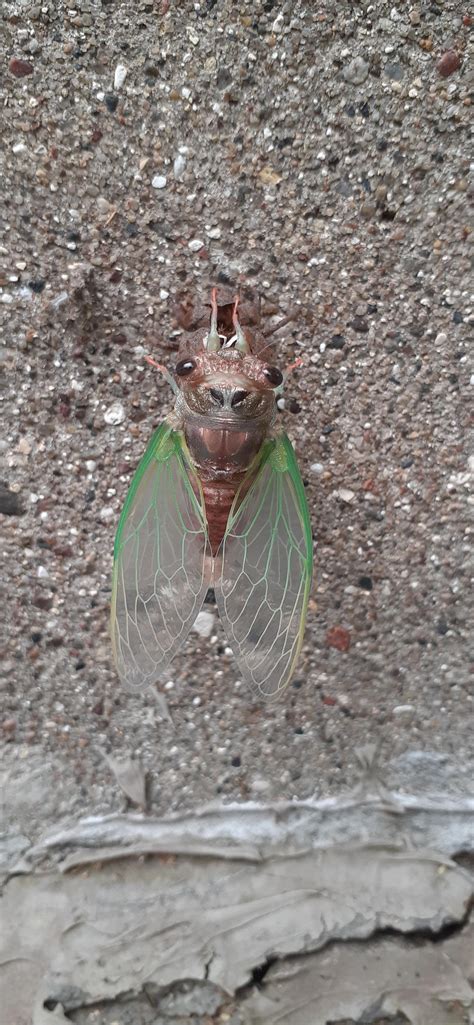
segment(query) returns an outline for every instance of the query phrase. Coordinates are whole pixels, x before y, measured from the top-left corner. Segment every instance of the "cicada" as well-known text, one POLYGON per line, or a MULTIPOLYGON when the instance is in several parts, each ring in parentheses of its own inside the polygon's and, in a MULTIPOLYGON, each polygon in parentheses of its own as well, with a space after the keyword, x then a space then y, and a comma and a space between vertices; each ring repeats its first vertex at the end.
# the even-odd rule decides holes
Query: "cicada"
POLYGON ((112 633, 115 662, 121 680, 132 687, 156 683, 183 645, 207 596, 212 588, 220 617, 240 673, 260 698, 276 697, 291 680, 302 644, 312 573, 312 535, 306 496, 291 443, 285 433, 276 427, 277 399, 286 375, 264 357, 270 351, 252 307, 238 301, 219 302, 214 288, 204 324, 183 313, 194 330, 183 337, 173 375, 158 364, 175 393, 175 410, 156 430, 134 476, 121 515, 115 540, 112 606, 112 633))

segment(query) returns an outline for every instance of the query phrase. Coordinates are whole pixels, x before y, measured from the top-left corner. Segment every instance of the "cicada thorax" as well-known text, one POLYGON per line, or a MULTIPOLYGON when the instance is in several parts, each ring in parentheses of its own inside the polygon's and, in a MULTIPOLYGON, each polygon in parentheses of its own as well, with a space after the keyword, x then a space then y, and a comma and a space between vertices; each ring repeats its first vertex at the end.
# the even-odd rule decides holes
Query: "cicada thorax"
POLYGON ((180 345, 176 367, 176 376, 179 390, 175 409, 182 424, 188 448, 203 490, 211 546, 214 554, 222 541, 231 507, 249 469, 255 463, 275 417, 275 388, 282 382, 282 374, 261 357, 267 345, 259 326, 259 311, 255 304, 245 300, 241 302, 213 291, 211 303, 205 308, 190 304, 181 307, 182 325, 188 327, 180 345))

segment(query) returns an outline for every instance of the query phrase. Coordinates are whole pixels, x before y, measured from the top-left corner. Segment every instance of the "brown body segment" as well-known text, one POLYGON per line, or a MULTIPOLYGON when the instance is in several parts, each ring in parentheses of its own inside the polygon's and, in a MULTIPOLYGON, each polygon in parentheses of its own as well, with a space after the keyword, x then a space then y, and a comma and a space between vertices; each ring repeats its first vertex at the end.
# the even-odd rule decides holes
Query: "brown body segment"
POLYGON ((236 494, 260 449, 264 439, 264 435, 261 430, 252 429, 244 431, 217 429, 206 427, 195 427, 186 433, 186 438, 202 487, 205 505, 211 551, 215 555, 223 539, 229 514, 236 494))
POLYGON ((217 302, 217 331, 221 339, 221 348, 215 352, 206 349, 206 340, 213 304, 198 304, 191 299, 183 298, 176 308, 176 321, 185 331, 179 349, 178 360, 194 360, 195 368, 179 385, 183 402, 178 401, 177 407, 181 413, 186 441, 203 490, 211 549, 215 555, 223 539, 232 504, 250 466, 254 463, 273 420, 275 411, 274 390, 265 373, 267 366, 265 350, 270 351, 260 326, 260 304, 251 293, 240 297, 236 322, 237 300, 226 290, 220 290, 217 302), (212 402, 218 388, 217 394, 241 391, 247 401, 221 409, 212 402), (235 336, 237 325, 247 351, 228 348, 226 344, 235 336))

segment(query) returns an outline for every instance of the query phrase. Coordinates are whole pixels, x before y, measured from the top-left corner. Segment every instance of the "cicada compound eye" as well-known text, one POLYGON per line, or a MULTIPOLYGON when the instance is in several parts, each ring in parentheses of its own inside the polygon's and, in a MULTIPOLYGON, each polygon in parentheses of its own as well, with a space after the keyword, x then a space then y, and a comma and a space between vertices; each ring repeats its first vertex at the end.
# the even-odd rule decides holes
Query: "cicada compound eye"
POLYGON ((191 359, 184 359, 179 361, 176 365, 175 370, 177 376, 182 377, 188 376, 195 369, 196 365, 195 361, 191 359))
POLYGON ((281 385, 283 381, 283 375, 279 368, 275 366, 267 366, 264 371, 265 376, 274 387, 277 387, 281 385))

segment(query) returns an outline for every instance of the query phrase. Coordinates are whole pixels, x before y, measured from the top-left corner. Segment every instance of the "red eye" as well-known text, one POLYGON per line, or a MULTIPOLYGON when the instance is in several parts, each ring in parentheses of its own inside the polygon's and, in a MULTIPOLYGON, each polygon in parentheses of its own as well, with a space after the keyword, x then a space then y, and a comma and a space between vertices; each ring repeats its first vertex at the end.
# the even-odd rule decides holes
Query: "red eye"
POLYGON ((177 363, 175 370, 177 376, 187 376, 195 369, 196 365, 195 361, 191 359, 182 360, 177 363))
POLYGON ((283 375, 277 367, 273 366, 269 366, 265 368, 264 373, 267 378, 272 385, 276 387, 282 384, 283 380, 283 375))

